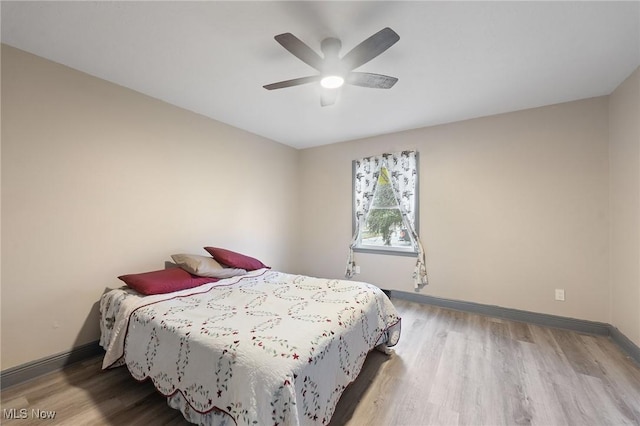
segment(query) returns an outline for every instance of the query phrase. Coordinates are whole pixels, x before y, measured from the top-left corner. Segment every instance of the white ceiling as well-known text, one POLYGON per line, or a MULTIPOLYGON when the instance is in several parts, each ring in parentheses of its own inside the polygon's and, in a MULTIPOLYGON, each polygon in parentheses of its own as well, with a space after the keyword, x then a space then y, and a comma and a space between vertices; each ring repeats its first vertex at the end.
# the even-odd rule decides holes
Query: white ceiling
POLYGON ((195 112, 297 148, 308 147, 602 95, 610 94, 640 63, 640 1, 623 2, 199 2, 1 2, 2 42, 195 112), (388 25, 401 36, 399 43, 357 70, 396 76, 400 81, 389 91, 345 86, 337 105, 321 108, 318 85, 307 85, 272 91, 261 88, 265 84, 314 74, 314 70, 287 52, 272 37, 290 31, 319 53, 321 39, 330 36, 343 40, 342 55, 371 35, 388 25))

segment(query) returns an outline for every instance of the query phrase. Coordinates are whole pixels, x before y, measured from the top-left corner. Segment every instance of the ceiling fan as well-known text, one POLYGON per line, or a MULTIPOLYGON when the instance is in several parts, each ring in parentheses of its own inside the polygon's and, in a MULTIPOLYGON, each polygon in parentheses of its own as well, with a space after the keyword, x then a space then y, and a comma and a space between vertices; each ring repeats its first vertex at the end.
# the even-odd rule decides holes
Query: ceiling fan
POLYGON ((337 98, 339 88, 345 83, 368 88, 389 89, 397 82, 397 78, 384 75, 364 72, 357 72, 353 70, 368 62, 388 49, 400 39, 399 35, 387 27, 374 34, 362 42, 341 58, 339 56, 341 41, 336 38, 325 38, 321 44, 322 57, 290 32, 274 36, 276 41, 292 54, 305 63, 320 72, 320 74, 283 81, 262 86, 268 90, 278 89, 316 82, 320 82, 323 88, 321 100, 321 105, 326 106, 334 104, 337 98))

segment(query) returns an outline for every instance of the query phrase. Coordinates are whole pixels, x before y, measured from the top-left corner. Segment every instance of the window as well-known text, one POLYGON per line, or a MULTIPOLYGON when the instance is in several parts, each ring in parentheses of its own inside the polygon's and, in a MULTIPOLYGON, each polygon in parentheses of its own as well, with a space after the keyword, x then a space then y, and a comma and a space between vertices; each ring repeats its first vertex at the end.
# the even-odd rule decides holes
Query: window
POLYGON ((347 278, 352 278, 356 269, 355 252, 364 252, 416 256, 417 260, 413 276, 416 290, 427 284, 427 279, 424 250, 418 234, 418 162, 417 151, 403 151, 401 152, 365 158, 353 161, 353 232, 346 272, 347 278))
POLYGON ((371 206, 360 231, 356 251, 389 252, 393 254, 417 254, 411 234, 404 223, 403 217, 391 183, 388 169, 383 166, 380 171, 371 206))

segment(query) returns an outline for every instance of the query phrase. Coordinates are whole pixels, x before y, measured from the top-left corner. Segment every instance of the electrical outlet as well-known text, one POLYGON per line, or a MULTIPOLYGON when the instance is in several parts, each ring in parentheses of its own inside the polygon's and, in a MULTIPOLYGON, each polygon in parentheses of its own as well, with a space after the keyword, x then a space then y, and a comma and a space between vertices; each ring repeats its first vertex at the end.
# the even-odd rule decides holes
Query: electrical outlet
POLYGON ((555 289, 555 300, 560 301, 565 301, 565 290, 563 289, 555 289))
POLYGON ((356 274, 360 274, 361 272, 360 266, 358 265, 356 265, 355 268, 355 272, 356 274))

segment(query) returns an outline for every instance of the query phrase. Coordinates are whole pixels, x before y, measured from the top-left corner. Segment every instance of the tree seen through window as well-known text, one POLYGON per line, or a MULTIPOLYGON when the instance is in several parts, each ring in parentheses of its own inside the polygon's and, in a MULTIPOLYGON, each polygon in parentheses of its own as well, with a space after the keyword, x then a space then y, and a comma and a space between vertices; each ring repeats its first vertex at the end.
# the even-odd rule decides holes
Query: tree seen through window
POLYGON ((387 168, 381 167, 376 188, 369 213, 365 221, 365 225, 361 237, 361 246, 382 246, 398 248, 403 248, 412 247, 412 243, 409 232, 403 225, 403 219, 390 180, 387 168))

